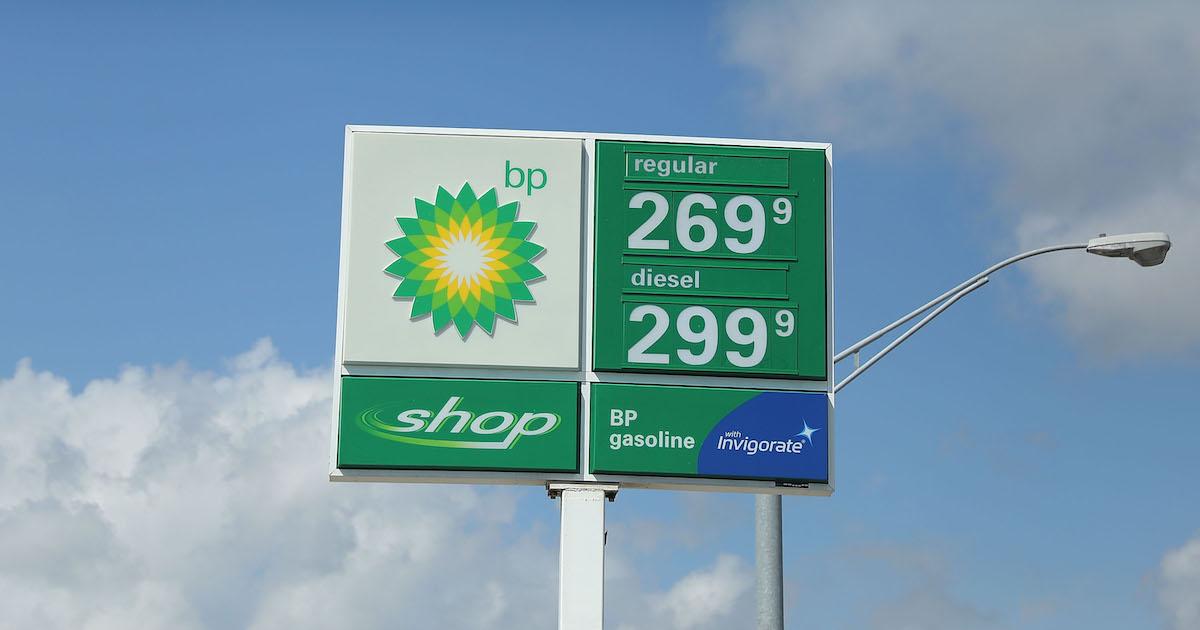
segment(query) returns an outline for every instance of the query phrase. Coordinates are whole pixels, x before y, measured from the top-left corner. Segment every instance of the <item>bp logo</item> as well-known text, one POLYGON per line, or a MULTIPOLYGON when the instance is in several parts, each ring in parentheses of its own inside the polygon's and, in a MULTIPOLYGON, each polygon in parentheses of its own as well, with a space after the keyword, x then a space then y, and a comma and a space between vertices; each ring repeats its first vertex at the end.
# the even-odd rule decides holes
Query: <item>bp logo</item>
POLYGON ((497 316, 516 322, 515 302, 532 302, 534 298, 527 285, 545 275, 532 263, 545 251, 543 247, 527 240, 536 227, 534 222, 517 220, 518 202, 499 205, 495 188, 478 197, 467 182, 455 197, 443 187, 438 188, 434 203, 415 198, 416 218, 396 217, 404 236, 387 242, 387 246, 399 258, 384 270, 402 279, 393 296, 412 299, 410 320, 431 316, 435 334, 439 334, 452 324, 462 339, 466 339, 474 325, 492 335, 497 316))

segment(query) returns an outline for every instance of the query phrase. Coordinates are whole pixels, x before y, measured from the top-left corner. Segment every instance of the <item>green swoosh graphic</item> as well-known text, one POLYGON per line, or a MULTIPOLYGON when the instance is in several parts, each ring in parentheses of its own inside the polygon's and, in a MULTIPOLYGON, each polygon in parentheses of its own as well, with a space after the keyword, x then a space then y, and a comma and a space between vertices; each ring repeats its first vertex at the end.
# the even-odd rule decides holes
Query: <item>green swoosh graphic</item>
MULTIPOLYGON (((477 441, 455 440, 419 437, 408 435, 398 435, 398 428, 388 424, 381 416, 388 411, 388 406, 378 406, 363 411, 359 417, 359 422, 363 429, 374 436, 392 441, 430 447, 467 449, 500 450, 510 449, 519 442, 523 435, 519 435, 506 445, 504 441, 477 441)), ((545 435, 555 430, 561 422, 561 418, 557 414, 553 414, 555 419, 554 423, 548 430, 538 435, 545 435)))

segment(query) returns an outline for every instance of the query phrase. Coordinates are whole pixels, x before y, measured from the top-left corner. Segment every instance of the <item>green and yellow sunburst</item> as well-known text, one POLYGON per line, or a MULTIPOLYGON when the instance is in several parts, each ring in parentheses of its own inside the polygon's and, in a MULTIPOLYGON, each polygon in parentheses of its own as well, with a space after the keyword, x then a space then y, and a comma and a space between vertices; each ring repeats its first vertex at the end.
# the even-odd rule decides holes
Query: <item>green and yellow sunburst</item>
POLYGON ((478 197, 467 182, 455 196, 440 186, 433 203, 415 198, 416 218, 396 217, 404 236, 387 242, 387 246, 399 258, 384 270, 403 279, 393 296, 413 299, 410 318, 414 320, 431 314, 435 333, 440 333, 452 323, 464 341, 474 324, 492 335, 497 315, 516 323, 515 302, 534 301, 527 283, 544 275, 532 262, 545 249, 527 239, 537 225, 532 221, 517 221, 518 201, 499 206, 495 187, 478 197))

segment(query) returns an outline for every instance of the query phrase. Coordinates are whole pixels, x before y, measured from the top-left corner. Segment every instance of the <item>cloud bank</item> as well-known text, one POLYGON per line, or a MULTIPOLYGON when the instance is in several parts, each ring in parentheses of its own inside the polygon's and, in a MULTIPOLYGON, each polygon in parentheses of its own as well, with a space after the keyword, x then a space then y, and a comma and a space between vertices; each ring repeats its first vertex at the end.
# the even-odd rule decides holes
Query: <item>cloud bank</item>
POLYGON ((920 146, 973 165, 995 186, 995 204, 1008 216, 1011 232, 1000 250, 1082 241, 1101 232, 1167 231, 1176 244, 1165 265, 1147 271, 1127 262, 1069 255, 1047 256, 1026 266, 1043 296, 1060 306, 1065 327, 1082 343, 1114 357, 1148 351, 1184 352, 1200 346, 1200 183, 1200 39, 1194 35, 1200 12, 1197 3, 960 3, 946 2, 894 3, 872 0, 846 3, 764 2, 734 6, 727 16, 728 56, 756 76, 758 112, 794 134, 833 141, 858 152, 920 146))
MULTIPOLYGON (((21 361, 11 378, 0 379, 0 607, 4 627, 81 629, 170 628, 551 628, 557 626, 557 507, 547 499, 543 519, 516 518, 517 490, 449 486, 331 484, 326 480, 331 384, 328 369, 304 374, 281 360, 265 340, 215 374, 182 367, 124 369, 117 378, 91 382, 75 393, 65 380, 21 361)), ((613 608, 613 619, 654 619, 656 628, 722 627, 737 595, 711 598, 707 593, 746 592, 749 574, 739 560, 722 557, 660 591, 641 587, 636 567, 624 563, 624 604, 613 608), (706 618, 697 620, 691 603, 704 594, 706 618)))
POLYGON ((1160 569, 1160 601, 1174 630, 1200 630, 1200 535, 1197 535, 1178 549, 1170 550, 1163 558, 1160 569))

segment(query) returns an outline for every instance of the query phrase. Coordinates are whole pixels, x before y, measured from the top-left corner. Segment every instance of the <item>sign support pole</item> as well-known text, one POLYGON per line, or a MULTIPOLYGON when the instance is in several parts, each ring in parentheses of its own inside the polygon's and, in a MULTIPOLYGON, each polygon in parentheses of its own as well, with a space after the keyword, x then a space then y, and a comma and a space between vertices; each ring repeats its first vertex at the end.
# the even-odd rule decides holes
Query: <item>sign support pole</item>
POLYGON ((784 624, 782 553, 782 495, 768 495, 760 494, 755 496, 756 548, 756 570, 757 630, 783 630, 784 624))
POLYGON ((605 534, 604 522, 605 500, 614 501, 618 488, 617 484, 547 484, 549 496, 560 500, 559 630, 603 630, 604 582, 604 556, 605 534))

